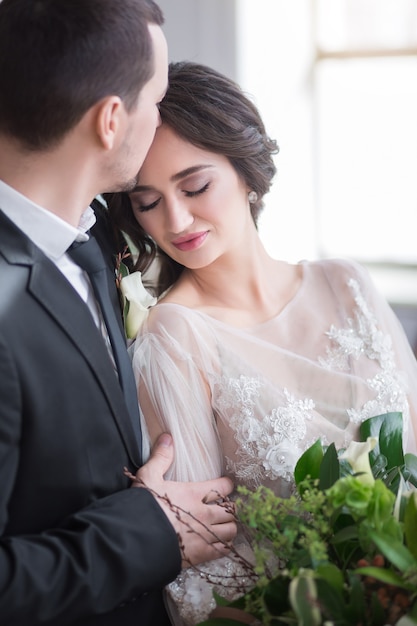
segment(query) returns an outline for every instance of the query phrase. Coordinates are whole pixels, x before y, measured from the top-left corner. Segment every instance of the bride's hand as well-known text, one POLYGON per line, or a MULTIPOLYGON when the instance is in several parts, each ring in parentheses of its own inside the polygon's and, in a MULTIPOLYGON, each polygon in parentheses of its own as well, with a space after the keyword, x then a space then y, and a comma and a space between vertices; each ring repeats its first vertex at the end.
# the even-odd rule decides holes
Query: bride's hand
POLYGON ((227 498, 233 488, 232 481, 226 477, 200 482, 184 482, 166 481, 163 477, 173 461, 174 449, 171 436, 165 433, 160 436, 155 444, 150 458, 146 464, 139 469, 133 482, 134 486, 149 488, 155 497, 179 535, 184 567, 221 557, 229 552, 228 545, 235 537, 237 530, 233 509, 230 503, 223 504, 223 498, 227 498))

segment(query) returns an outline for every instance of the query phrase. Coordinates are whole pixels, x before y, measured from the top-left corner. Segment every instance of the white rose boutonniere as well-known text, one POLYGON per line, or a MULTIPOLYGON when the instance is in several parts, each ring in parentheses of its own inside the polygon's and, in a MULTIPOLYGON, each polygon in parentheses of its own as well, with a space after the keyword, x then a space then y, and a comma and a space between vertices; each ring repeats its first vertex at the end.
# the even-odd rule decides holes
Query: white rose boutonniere
POLYGON ((116 271, 117 277, 117 285, 120 290, 122 298, 124 327, 127 339, 134 339, 149 313, 149 308, 157 303, 157 298, 152 296, 145 288, 142 282, 142 276, 140 270, 129 274, 128 267, 121 261, 128 256, 125 252, 118 260, 118 266, 116 271))
POLYGON ((123 298, 123 313, 125 329, 127 338, 132 339, 136 337, 138 331, 148 315, 150 307, 156 305, 157 299, 148 292, 143 285, 140 271, 137 271, 122 278, 120 282, 120 288, 123 298))

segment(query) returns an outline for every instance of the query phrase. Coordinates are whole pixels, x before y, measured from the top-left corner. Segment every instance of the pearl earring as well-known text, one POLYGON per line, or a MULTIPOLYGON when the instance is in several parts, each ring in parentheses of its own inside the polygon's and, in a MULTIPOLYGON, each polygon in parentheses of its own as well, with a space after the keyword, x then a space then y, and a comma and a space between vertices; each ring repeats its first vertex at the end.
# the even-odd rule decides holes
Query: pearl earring
POLYGON ((258 195, 257 192, 252 190, 248 194, 248 199, 250 204, 252 204, 256 203, 258 199, 258 195))

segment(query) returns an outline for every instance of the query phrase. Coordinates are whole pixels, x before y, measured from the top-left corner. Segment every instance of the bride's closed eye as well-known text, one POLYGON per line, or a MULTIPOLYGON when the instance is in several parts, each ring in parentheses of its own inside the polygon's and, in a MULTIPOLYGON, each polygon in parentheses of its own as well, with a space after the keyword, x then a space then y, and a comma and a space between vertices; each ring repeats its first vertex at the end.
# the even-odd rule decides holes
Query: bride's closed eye
MULTIPOLYGON (((145 203, 138 200, 133 204, 137 205, 134 207, 140 212, 146 212, 153 209, 153 208, 157 207, 161 200, 161 197, 158 198, 149 203, 145 203)), ((185 194, 186 197, 194 197, 202 194, 206 192, 209 188, 211 183, 209 181, 200 188, 193 190, 182 189, 181 191, 185 194)))
POLYGON ((210 182, 208 182, 202 187, 193 191, 183 190, 183 191, 187 197, 193 197, 202 194, 208 190, 210 186, 210 182))
POLYGON ((159 198, 149 204, 141 204, 139 201, 138 204, 137 209, 141 212, 145 212, 150 210, 156 207, 159 203, 161 199, 161 197, 159 197, 159 198))

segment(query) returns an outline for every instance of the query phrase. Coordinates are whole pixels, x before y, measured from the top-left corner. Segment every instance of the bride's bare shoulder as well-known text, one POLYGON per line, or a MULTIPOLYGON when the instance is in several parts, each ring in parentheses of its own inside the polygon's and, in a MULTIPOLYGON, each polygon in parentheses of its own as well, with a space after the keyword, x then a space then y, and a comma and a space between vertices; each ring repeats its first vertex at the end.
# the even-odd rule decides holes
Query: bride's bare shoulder
POLYGON ((159 298, 158 303, 173 304, 179 304, 189 308, 198 309, 201 305, 200 295, 191 281, 181 277, 176 283, 159 298))

